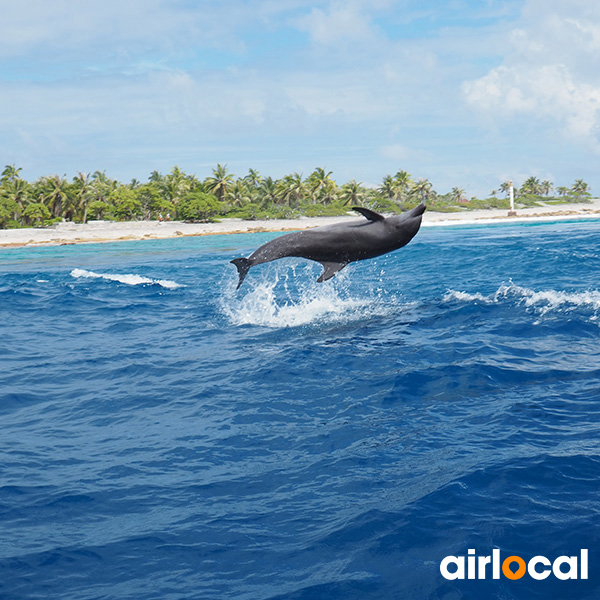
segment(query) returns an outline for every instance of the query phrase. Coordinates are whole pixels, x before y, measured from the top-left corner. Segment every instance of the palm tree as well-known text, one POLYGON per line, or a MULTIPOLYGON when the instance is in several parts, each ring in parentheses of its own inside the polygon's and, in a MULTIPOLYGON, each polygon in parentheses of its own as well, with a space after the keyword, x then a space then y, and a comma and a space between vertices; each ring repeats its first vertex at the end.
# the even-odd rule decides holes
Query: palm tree
POLYGON ((579 202, 582 198, 586 198, 590 196, 589 186, 585 181, 581 179, 577 179, 571 188, 572 194, 576 197, 579 202))
POLYGON ((91 186, 97 199, 103 200, 103 201, 107 199, 111 192, 117 189, 118 185, 117 181, 108 177, 104 171, 95 171, 91 178, 91 186))
POLYGON ((334 200, 336 195, 336 184, 331 177, 333 171, 325 172, 324 168, 317 167, 309 177, 307 180, 307 186, 314 203, 317 199, 326 204, 327 204, 334 200))
POLYGON ((395 178, 390 175, 387 175, 383 178, 381 186, 378 189, 379 193, 383 196, 389 200, 393 200, 397 198, 398 187, 395 178))
POLYGON ((541 195, 542 191, 542 187, 540 182, 538 178, 531 176, 524 182, 520 189, 520 194, 523 195, 527 194, 534 195, 541 195))
POLYGON ((431 182, 427 179, 419 179, 419 181, 414 184, 410 192, 410 195, 418 199, 418 202, 425 203, 436 194, 432 190, 432 186, 431 182))
POLYGON ((87 174, 79 171, 78 174, 73 180, 73 189, 76 199, 76 211, 78 216, 84 224, 87 222, 87 213, 88 205, 92 198, 90 186, 90 181, 87 174))
POLYGON ((18 178, 16 179, 10 179, 5 182, 3 186, 4 190, 4 194, 6 198, 16 203, 21 212, 29 202, 31 187, 29 183, 22 179, 18 178))
POLYGON ((164 177, 161 173, 154 169, 149 177, 149 181, 156 184, 161 184, 164 178, 164 177))
POLYGON ((458 203, 465 199, 465 190, 462 188, 454 187, 451 192, 451 198, 453 202, 458 203))
POLYGON ((17 220, 17 215, 20 213, 19 208, 16 202, 10 199, 5 196, 3 196, 1 186, 0 189, 0 229, 5 228, 10 220, 17 220))
POLYGON ((217 163, 217 167, 213 170, 213 175, 205 179, 206 190, 216 196, 220 202, 224 202, 227 200, 228 192, 234 181, 234 175, 228 172, 227 165, 223 166, 217 163))
POLYGON ((0 199, 3 199, 5 222, 10 214, 15 221, 19 216, 30 201, 31 197, 31 187, 29 183, 20 177, 21 168, 17 168, 13 165, 7 165, 1 174, 0 183, 0 199))
POLYGON ((269 176, 262 180, 257 191, 260 206, 264 208, 271 204, 276 204, 278 199, 278 182, 274 180, 269 176))
POLYGON ((190 190, 191 185, 188 177, 179 167, 174 166, 169 174, 162 179, 161 192, 162 190, 166 200, 171 203, 172 203, 176 208, 181 198, 190 190))
POLYGON ((31 195, 31 187, 28 182, 20 178, 20 174, 21 168, 17 168, 12 165, 7 165, 3 172, 0 181, 0 222, 4 227, 9 220, 17 221, 30 201, 31 195))
POLYGON ((364 201, 366 194, 364 189, 361 183, 357 183, 354 179, 341 187, 340 198, 344 205, 360 205, 364 201))
POLYGON ((398 199, 402 199, 406 194, 412 183, 411 175, 407 171, 401 170, 396 173, 394 177, 394 181, 396 185, 397 195, 398 199))
POLYGON ((281 202, 282 204, 286 204, 290 207, 294 207, 298 205, 301 200, 306 196, 307 192, 306 185, 302 178, 302 175, 297 173, 290 175, 286 175, 283 179, 279 181, 277 188, 277 197, 281 202))
POLYGON ((88 190, 89 198, 86 204, 86 211, 85 216, 86 220, 89 212, 93 213, 93 218, 102 218, 104 212, 108 207, 108 203, 110 195, 118 186, 118 182, 108 177, 104 171, 95 171, 88 182, 88 190))
POLYGON ((540 191, 544 196, 548 196, 553 188, 553 183, 547 180, 545 180, 541 182, 540 187, 540 191))
POLYGON ((246 183, 243 179, 238 179, 233 185, 230 191, 230 198, 232 205, 240 207, 252 201, 250 190, 246 183))
POLYGON ((72 217, 75 210, 75 204, 73 196, 69 194, 69 184, 65 176, 61 177, 58 174, 42 178, 42 185, 44 189, 42 196, 42 203, 49 208, 52 216, 56 218, 64 215, 72 217))
MULTIPOLYGON (((510 193, 510 182, 506 181, 501 184, 499 188, 500 192, 505 193, 507 198, 508 197, 510 193)), ((513 188, 513 191, 518 191, 513 188)))
POLYGON ((1 181, 4 183, 9 182, 13 182, 20 179, 20 173, 22 170, 22 168, 18 168, 14 165, 6 165, 1 175, 1 181))
POLYGON ((565 197, 571 194, 571 190, 568 187, 564 186, 557 186, 556 191, 561 197, 565 197))
POLYGON ((263 180, 262 176, 260 175, 258 171, 253 169, 249 169, 248 174, 243 178, 248 184, 252 188, 258 188, 263 180))

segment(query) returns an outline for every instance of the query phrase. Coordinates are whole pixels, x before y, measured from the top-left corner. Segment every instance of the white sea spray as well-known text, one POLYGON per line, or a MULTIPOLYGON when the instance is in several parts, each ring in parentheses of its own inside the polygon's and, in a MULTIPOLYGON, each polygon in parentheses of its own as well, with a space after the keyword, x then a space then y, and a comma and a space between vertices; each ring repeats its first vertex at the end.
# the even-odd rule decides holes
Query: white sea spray
POLYGON ((560 311, 567 312, 582 309, 590 310, 594 313, 589 319, 596 320, 600 311, 600 291, 596 290, 573 291, 557 290, 536 290, 515 284, 511 280, 508 284, 502 283, 496 291, 488 295, 477 292, 472 293, 463 291, 448 290, 442 299, 446 302, 455 301, 470 303, 496 304, 508 301, 533 309, 541 316, 551 312, 560 311))
POLYGON ((183 286, 174 281, 158 279, 153 279, 135 274, 98 273, 82 269, 73 269, 70 274, 75 278, 80 278, 103 279, 109 281, 113 281, 128 285, 136 285, 145 284, 158 285, 167 289, 176 289, 183 286))
POLYGON ((316 283, 318 269, 302 265, 274 265, 258 278, 244 282, 245 289, 235 290, 232 284, 224 286, 224 291, 219 300, 219 309, 233 325, 255 325, 276 328, 295 327, 314 324, 331 323, 345 323, 361 319, 389 314, 397 308, 398 298, 385 296, 380 288, 358 292, 352 291, 347 273, 338 274, 334 279, 323 283, 316 283))

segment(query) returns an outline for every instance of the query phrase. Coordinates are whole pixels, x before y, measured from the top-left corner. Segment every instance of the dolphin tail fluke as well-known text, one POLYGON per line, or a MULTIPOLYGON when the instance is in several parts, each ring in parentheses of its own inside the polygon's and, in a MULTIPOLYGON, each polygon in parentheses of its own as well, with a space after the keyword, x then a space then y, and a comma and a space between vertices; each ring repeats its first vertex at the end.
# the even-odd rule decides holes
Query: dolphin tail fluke
POLYGON ((239 276, 239 281, 236 289, 239 289, 247 274, 251 266, 251 261, 247 258, 242 257, 240 258, 236 258, 230 262, 237 267, 239 276))

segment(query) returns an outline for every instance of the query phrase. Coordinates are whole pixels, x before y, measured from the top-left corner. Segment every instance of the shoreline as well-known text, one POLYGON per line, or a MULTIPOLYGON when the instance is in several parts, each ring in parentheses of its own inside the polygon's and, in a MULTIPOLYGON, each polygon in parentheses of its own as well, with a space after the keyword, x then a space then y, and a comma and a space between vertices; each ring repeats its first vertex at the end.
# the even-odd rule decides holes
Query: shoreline
MULTIPOLYGON (((358 215, 334 217, 302 217, 298 219, 245 221, 240 219, 225 219, 217 223, 186 223, 179 221, 132 221, 126 222, 94 221, 84 224, 65 222, 46 228, 31 228, 0 230, 0 248, 33 247, 123 241, 164 239, 172 238, 247 233, 295 231, 357 219, 358 215)), ((516 216, 509 216, 505 209, 493 209, 446 213, 426 211, 423 217, 422 228, 462 225, 537 222, 576 219, 600 218, 600 198, 586 203, 551 205, 516 210, 516 216)))

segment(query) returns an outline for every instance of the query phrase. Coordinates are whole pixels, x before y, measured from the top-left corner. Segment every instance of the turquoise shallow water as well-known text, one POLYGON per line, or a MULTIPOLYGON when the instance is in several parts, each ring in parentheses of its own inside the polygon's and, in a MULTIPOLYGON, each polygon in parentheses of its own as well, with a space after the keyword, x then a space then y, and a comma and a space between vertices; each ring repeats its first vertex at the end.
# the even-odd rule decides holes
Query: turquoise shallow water
POLYGON ((231 258, 247 254, 276 234, 237 235, 122 243, 0 250, 0 597, 4 599, 224 599, 597 598, 600 594, 600 420, 600 222, 425 229, 402 251, 348 267, 329 283, 315 284, 321 268, 304 261, 281 261, 253 269, 238 293, 231 258), (446 555, 490 554, 495 547, 506 557, 578 555, 581 548, 589 548, 588 580, 523 579, 445 580, 439 566, 446 555))

